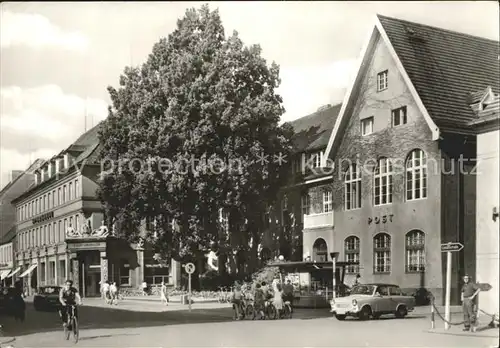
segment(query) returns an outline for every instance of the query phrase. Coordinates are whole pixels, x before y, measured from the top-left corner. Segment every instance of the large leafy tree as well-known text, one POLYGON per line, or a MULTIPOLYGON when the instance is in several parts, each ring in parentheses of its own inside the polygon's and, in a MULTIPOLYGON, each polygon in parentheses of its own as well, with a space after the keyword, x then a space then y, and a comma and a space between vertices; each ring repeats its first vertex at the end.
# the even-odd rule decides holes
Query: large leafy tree
POLYGON ((292 128, 287 124, 279 126, 280 117, 284 111, 281 97, 274 91, 279 85, 279 67, 274 63, 269 66, 261 56, 261 48, 257 45, 246 47, 235 32, 227 38, 218 13, 204 6, 199 10, 189 9, 172 33, 155 44, 146 62, 140 67, 127 67, 121 77, 117 89, 108 87, 112 102, 108 117, 100 129, 101 161, 108 164, 100 181, 99 195, 103 203, 109 224, 115 224, 118 234, 131 240, 138 238, 144 220, 155 220, 156 238, 149 238, 165 256, 180 260, 191 259, 214 248, 223 256, 241 249, 250 250, 254 259, 262 230, 262 216, 268 205, 272 204, 283 181, 287 166, 276 157, 280 155, 287 161, 291 148, 292 128), (229 234, 219 222, 221 207, 229 214, 229 234))

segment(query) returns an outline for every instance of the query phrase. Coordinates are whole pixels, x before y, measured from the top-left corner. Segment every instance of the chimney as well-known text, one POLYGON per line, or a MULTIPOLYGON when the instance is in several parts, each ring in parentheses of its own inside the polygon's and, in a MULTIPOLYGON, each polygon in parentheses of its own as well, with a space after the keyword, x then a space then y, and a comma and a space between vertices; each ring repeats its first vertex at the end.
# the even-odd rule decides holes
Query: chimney
POLYGON ((40 170, 40 182, 43 182, 45 177, 44 178, 45 170, 46 169, 42 168, 40 170))
POLYGON ((59 173, 60 169, 60 158, 56 158, 55 161, 55 173, 59 173))
POLYGON ((10 174, 10 181, 13 181, 23 174, 23 171, 19 170, 12 170, 10 174))
POLYGON ((39 177, 39 172, 37 171, 34 172, 35 179, 35 183, 37 186, 40 182, 39 177))

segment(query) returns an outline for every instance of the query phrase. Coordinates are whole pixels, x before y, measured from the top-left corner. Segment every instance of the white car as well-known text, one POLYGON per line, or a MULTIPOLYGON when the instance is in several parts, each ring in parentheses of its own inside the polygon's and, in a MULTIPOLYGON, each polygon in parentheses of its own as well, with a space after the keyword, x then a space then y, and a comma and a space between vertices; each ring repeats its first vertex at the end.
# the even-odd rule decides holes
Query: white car
POLYGON ((415 304, 415 299, 411 296, 403 295, 399 286, 391 284, 374 283, 372 284, 360 284, 352 288, 349 296, 337 298, 331 302, 332 311, 338 320, 343 320, 348 316, 355 317, 365 321, 371 317, 376 319, 385 314, 393 314, 399 318, 404 318, 409 312, 414 310, 415 304))

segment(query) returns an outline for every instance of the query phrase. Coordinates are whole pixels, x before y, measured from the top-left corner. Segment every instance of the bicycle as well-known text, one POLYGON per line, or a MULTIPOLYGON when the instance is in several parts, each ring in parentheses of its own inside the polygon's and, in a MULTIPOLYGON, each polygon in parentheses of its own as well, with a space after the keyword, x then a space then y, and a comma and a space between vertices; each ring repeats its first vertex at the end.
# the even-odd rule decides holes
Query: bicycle
POLYGON ((290 319, 292 318, 293 310, 292 306, 290 301, 284 301, 283 310, 283 314, 282 312, 281 318, 290 319))
POLYGON ((79 331, 78 322, 77 318, 75 314, 75 310, 76 306, 74 305, 67 305, 66 311, 67 319, 66 325, 64 327, 64 331, 66 339, 68 341, 72 330, 73 333, 74 341, 76 343, 77 343, 79 338, 79 331))
POLYGON ((256 313, 253 300, 247 300, 245 304, 245 310, 244 308, 245 317, 251 319, 251 320, 255 320, 256 316, 256 313))
POLYGON ((265 302, 265 306, 264 313, 267 318, 271 320, 275 320, 277 317, 277 310, 271 300, 266 300, 265 302))

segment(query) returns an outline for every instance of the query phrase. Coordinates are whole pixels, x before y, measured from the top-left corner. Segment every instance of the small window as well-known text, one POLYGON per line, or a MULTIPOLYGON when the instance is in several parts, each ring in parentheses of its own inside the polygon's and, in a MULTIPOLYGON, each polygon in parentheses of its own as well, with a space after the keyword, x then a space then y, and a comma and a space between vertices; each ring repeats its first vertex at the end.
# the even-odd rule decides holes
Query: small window
POLYGON ((407 108, 408 107, 405 106, 392 110, 392 126, 394 127, 408 123, 407 122, 407 108))
POLYGON ((310 197, 308 193, 305 193, 301 198, 302 215, 309 215, 310 213, 310 197))
POLYGON ((325 213, 330 212, 333 210, 332 203, 332 191, 328 190, 323 192, 323 212, 325 213))
POLYGON ((361 121, 361 132, 363 136, 368 135, 373 133, 373 125, 374 119, 373 117, 369 117, 362 120, 361 121))
POLYGON ((388 69, 377 74, 377 91, 382 91, 388 88, 388 69))

